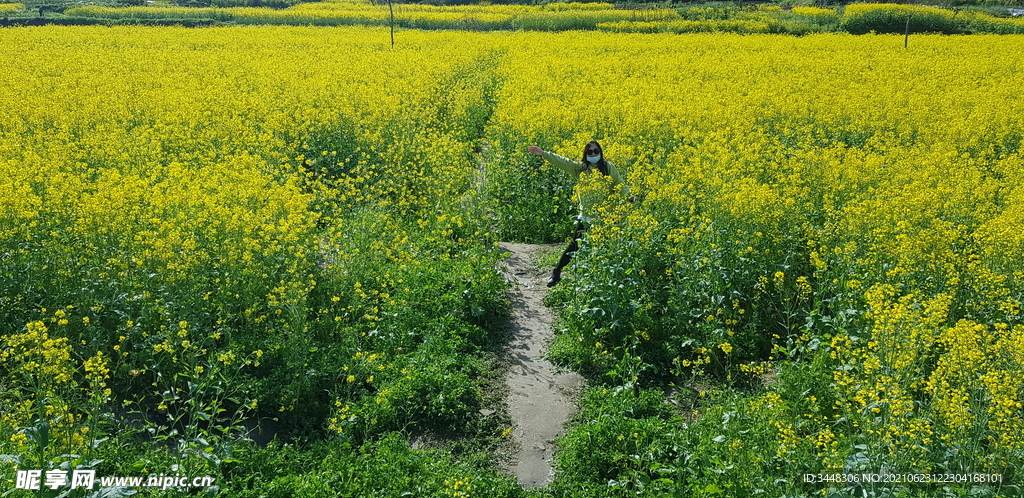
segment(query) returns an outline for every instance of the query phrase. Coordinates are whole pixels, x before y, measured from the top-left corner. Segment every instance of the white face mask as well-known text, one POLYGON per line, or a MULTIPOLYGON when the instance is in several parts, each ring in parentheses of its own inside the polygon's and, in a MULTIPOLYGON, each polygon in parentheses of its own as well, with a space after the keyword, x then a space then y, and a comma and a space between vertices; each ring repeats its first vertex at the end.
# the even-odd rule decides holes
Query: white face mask
POLYGON ((588 156, 586 157, 587 161, 593 164, 599 162, 601 159, 601 155, 596 155, 598 156, 588 156))

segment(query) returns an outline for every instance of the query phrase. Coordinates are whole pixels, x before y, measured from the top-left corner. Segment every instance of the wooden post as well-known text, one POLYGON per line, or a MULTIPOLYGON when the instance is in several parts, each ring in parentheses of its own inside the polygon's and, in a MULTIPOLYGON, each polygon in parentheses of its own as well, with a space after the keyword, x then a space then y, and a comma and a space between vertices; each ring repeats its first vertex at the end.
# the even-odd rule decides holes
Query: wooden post
POLYGON ((392 0, 388 0, 388 4, 390 13, 390 26, 391 44, 392 50, 394 47, 394 14, 393 9, 392 0))
POLYGON ((908 44, 909 34, 909 28, 912 15, 913 14, 908 14, 907 17, 906 25, 905 30, 905 35, 904 48, 907 48, 908 44))

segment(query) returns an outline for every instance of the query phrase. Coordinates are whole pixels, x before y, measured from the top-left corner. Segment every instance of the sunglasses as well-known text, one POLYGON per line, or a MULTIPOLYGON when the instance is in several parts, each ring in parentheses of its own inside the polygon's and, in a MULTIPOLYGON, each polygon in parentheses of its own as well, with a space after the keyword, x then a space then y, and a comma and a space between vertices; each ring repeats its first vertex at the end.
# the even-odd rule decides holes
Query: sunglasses
POLYGON ((602 152, 599 150, 592 149, 585 151, 586 155, 598 155, 602 152))

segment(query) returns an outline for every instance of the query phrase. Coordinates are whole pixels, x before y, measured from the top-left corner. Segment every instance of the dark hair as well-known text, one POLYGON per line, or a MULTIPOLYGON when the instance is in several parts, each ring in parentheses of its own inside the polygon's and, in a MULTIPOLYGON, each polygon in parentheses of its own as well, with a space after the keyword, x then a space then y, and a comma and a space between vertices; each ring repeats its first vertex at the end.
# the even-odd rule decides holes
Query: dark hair
POLYGON ((593 166, 596 166, 601 173, 605 175, 609 175, 609 169, 603 153, 603 149, 597 141, 589 141, 584 148, 582 162, 584 166, 584 170, 588 169, 593 166), (595 147, 600 152, 600 160, 592 165, 587 159, 587 151, 595 147))

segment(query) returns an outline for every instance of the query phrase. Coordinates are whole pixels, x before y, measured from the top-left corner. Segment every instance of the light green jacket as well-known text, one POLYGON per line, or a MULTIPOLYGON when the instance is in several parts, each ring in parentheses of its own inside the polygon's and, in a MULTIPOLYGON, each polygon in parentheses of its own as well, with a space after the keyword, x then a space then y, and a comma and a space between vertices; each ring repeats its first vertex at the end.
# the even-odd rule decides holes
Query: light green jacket
MULTIPOLYGON (((545 151, 542 157, 555 166, 579 179, 581 173, 590 168, 590 165, 579 161, 575 161, 560 155, 551 152, 545 151)), ((609 175, 612 181, 612 186, 620 186, 619 190, 623 197, 628 197, 629 193, 629 189, 627 185, 623 183, 621 175, 616 168, 611 162, 606 160, 609 175)), ((594 204, 597 200, 592 199, 587 199, 585 203, 583 198, 579 198, 579 213, 581 217, 586 218, 585 204, 594 204)), ((614 192, 607 192, 610 195, 614 192)))

